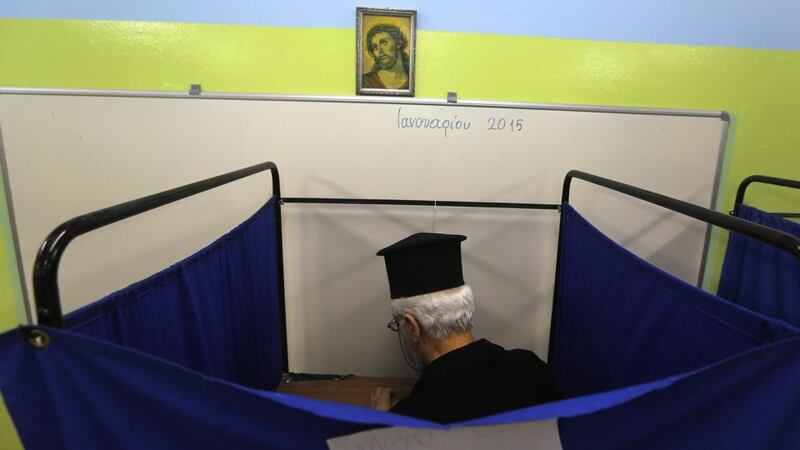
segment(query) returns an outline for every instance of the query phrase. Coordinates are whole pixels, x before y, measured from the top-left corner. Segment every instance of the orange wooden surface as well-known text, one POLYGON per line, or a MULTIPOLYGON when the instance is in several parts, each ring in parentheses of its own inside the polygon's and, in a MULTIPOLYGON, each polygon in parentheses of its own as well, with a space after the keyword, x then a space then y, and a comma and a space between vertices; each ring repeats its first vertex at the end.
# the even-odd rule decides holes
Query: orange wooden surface
POLYGON ((369 394, 379 387, 390 387, 393 391, 392 403, 396 402, 408 395, 416 380, 407 378, 352 377, 351 377, 336 381, 295 381, 287 383, 282 380, 276 390, 281 393, 287 393, 316 399, 369 407, 369 394))

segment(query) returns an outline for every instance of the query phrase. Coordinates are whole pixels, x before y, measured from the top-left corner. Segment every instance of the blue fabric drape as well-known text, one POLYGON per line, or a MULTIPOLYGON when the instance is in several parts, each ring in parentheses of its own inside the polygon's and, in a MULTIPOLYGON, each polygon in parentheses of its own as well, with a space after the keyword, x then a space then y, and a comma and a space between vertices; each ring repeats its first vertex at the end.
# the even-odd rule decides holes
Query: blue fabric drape
POLYGON ((246 221, 199 252, 150 277, 65 316, 66 327, 72 331, 152 354, 216 378, 260 389, 275 389, 281 376, 283 356, 281 314, 278 298, 275 215, 274 198, 246 221))
MULTIPOLYGON (((800 378, 800 330, 711 296, 648 265, 602 235, 566 204, 564 209, 555 359, 558 382, 573 398, 447 426, 364 408, 325 402, 251 388, 227 380, 248 371, 234 363, 231 369, 210 367, 231 362, 217 353, 236 349, 213 345, 234 340, 204 320, 220 319, 229 332, 238 325, 231 320, 249 310, 233 306, 240 300, 224 292, 249 292, 258 286, 276 294, 259 274, 273 271, 274 257, 242 255, 270 248, 256 239, 247 242, 242 236, 254 233, 274 243, 274 230, 261 235, 272 221, 269 204, 256 216, 206 249, 171 268, 70 316, 71 330, 42 329, 51 337, 48 346, 39 349, 27 342, 27 327, 0 334, 0 390, 25 448, 33 449, 272 449, 324 449, 328 438, 390 426, 443 430, 455 427, 519 423, 556 418, 563 449, 714 448, 788 448, 800 440, 800 378), (152 328, 156 315, 191 310, 177 318, 179 346, 170 346, 171 332, 152 328), (210 281, 206 277, 231 274, 223 265, 262 264, 243 281, 210 281), (204 351, 193 350, 190 334, 198 332, 204 351), (182 281, 157 296, 166 279, 182 281), (192 271, 208 263, 210 273, 192 271), (207 290, 214 295, 182 295, 207 290), (162 312, 158 304, 177 303, 162 312), (142 328, 128 328, 127 320, 142 328)), ((259 319, 254 322, 274 324, 276 319, 259 319)), ((276 310, 254 310, 260 313, 278 315, 276 310)), ((268 349, 276 346, 266 339, 268 349)))
POLYGON ((78 450, 143 449, 326 449, 325 439, 377 428, 396 426, 432 429, 516 423, 557 418, 563 447, 568 450, 632 448, 760 448, 760 443, 769 442, 773 448, 789 448, 800 439, 800 410, 796 406, 800 391, 800 337, 759 348, 700 369, 653 382, 532 407, 447 426, 389 413, 248 388, 209 377, 153 356, 66 331, 44 328, 52 340, 46 348, 35 348, 27 342, 23 328, 0 334, 0 389, 25 448, 78 450))
POLYGON ((559 420, 559 429, 563 448, 567 450, 647 450, 766 449, 795 449, 800 441, 800 382, 797 375, 800 371, 800 338, 793 338, 753 350, 687 376, 683 375, 664 388, 657 389, 612 408, 601 409, 596 413, 559 420))
MULTIPOLYGON (((755 311, 800 326, 800 260, 783 250, 736 233, 731 233, 721 274, 718 291, 719 296, 755 311)), ((782 218, 745 205, 740 205, 739 217, 760 224, 800 237, 800 224, 782 218)))
POLYGON ((563 208, 558 303, 556 310, 553 361, 558 390, 565 396, 582 395, 655 380, 679 373, 692 370, 762 345, 794 336, 798 331, 787 324, 759 315, 700 290, 645 262, 611 240, 592 226, 569 205, 563 208))
MULTIPOLYGON (((278 448, 324 448, 320 437, 351 433, 368 428, 357 421, 336 420, 284 405, 280 400, 286 396, 272 392, 251 389, 200 374, 160 358, 62 330, 45 329, 51 338, 49 347, 37 349, 27 344, 21 330, 15 330, 0 336, 0 389, 26 449, 100 450, 253 449, 278 448)), ((327 406, 345 416, 349 411, 362 409, 343 405, 327 406)), ((402 424, 415 424, 414 419, 401 419, 402 424)))

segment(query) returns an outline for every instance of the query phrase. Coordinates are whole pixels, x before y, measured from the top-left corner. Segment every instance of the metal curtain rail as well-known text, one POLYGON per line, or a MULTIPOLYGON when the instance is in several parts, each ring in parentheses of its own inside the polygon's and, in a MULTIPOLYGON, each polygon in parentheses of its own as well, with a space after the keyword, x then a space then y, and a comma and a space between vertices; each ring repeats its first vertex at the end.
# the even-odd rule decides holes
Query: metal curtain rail
POLYGON ((650 191, 580 171, 572 170, 566 175, 562 194, 562 204, 568 203, 570 186, 572 178, 578 178, 663 207, 708 223, 713 224, 784 249, 800 259, 800 239, 790 234, 706 208, 650 191))
MULTIPOLYGON (((562 207, 568 203, 572 179, 576 178, 613 190, 717 226, 754 238, 783 249, 790 253, 800 260, 800 239, 790 234, 729 215, 647 190, 602 177, 576 170, 571 170, 565 176, 562 193, 562 207)), ((557 255, 553 303, 552 308, 548 361, 552 361, 555 346, 554 339, 554 327, 558 309, 558 292, 563 234, 563 215, 559 227, 559 241, 557 255)))
MULTIPOLYGON (((800 180, 795 180, 768 176, 760 175, 753 175, 745 178, 740 184, 738 188, 735 200, 734 209, 731 214, 735 216, 739 215, 740 206, 743 204, 746 191, 749 185, 753 183, 760 183, 791 188, 800 189, 800 180)), ((786 213, 772 212, 769 214, 772 214, 784 217, 800 217, 800 212, 788 212, 786 213)))
POLYGON ((456 201, 420 200, 384 199, 365 199, 331 198, 291 197, 285 197, 280 200, 284 203, 326 204, 380 205, 421 206, 462 207, 487 208, 522 209, 551 210, 559 210, 561 205, 555 204, 524 203, 488 202, 456 201))
POLYGON ((278 278, 279 307, 281 312, 281 318, 284 372, 288 370, 287 342, 286 327, 281 215, 280 206, 280 180, 277 166, 271 162, 265 162, 204 180, 123 203, 76 217, 62 224, 49 234, 41 246, 34 264, 33 282, 36 307, 39 324, 60 328, 64 327, 57 277, 60 260, 68 244, 75 238, 96 229, 243 178, 258 173, 268 170, 272 172, 272 195, 277 199, 275 207, 276 236, 277 246, 276 250, 278 278))

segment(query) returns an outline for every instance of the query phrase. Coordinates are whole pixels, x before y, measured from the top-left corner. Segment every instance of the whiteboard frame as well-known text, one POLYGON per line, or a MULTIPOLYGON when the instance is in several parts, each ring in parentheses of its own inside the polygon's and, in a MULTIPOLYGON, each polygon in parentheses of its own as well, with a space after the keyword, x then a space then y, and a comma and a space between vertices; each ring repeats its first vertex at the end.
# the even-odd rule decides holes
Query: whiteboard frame
MULTIPOLYGON (((448 94, 449 99, 397 97, 272 94, 225 92, 203 92, 199 93, 172 91, 119 90, 55 88, 0 87, 0 95, 42 95, 63 96, 157 98, 200 100, 237 100, 329 103, 379 104, 471 107, 600 113, 719 118, 722 122, 722 134, 717 152, 717 159, 709 208, 716 209, 722 168, 729 135, 730 114, 723 110, 700 110, 567 104, 473 100, 449 100, 456 97, 453 92, 448 94)), ((21 266, 20 247, 14 216, 11 187, 7 181, 6 197, 11 225, 12 241, 16 251, 19 265, 21 266)), ((701 288, 704 283, 712 226, 708 223, 705 235, 697 285, 701 288)), ((21 283, 26 309, 28 324, 32 322, 25 277, 21 275, 21 283)), ((7 166, 3 163, 0 167, 5 180, 10 180, 7 166)), ((5 154, 0 133, 0 161, 5 162, 5 154)))
POLYGON ((729 114, 722 110, 699 110, 633 107, 516 102, 473 100, 458 100, 452 103, 445 99, 427 98, 332 96, 245 93, 227 92, 202 92, 198 95, 187 92, 165 91, 82 89, 32 88, 0 87, 0 94, 114 97, 167 98, 234 100, 280 101, 345 103, 453 106, 564 111, 633 114, 697 117, 716 117, 729 123, 729 114))
MULTIPOLYGON (((2 176, 10 225, 11 239, 11 243, 16 259, 16 267, 8 267, 12 271, 16 270, 16 274, 19 278, 19 282, 26 321, 25 325, 33 323, 32 313, 24 273, 24 269, 22 259, 21 247, 19 243, 14 206, 11 191, 11 187, 6 156, 4 146, 2 128, 2 124, 0 124, 0 176, 2 176)), ((12 295, 11 300, 15 303, 15 308, 19 308, 18 300, 12 295)), ((1 258, 6 255, 0 255, 1 258)))

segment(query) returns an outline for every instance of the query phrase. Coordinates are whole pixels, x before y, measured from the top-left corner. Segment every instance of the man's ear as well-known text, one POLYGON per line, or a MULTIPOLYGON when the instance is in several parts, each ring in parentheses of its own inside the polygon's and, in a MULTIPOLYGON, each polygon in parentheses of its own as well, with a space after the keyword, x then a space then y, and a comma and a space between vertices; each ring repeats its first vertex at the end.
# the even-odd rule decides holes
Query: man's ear
POLYGON ((403 314, 403 320, 404 318, 403 324, 406 328, 406 335, 414 342, 419 342, 422 332, 420 324, 414 316, 410 314, 403 314))

